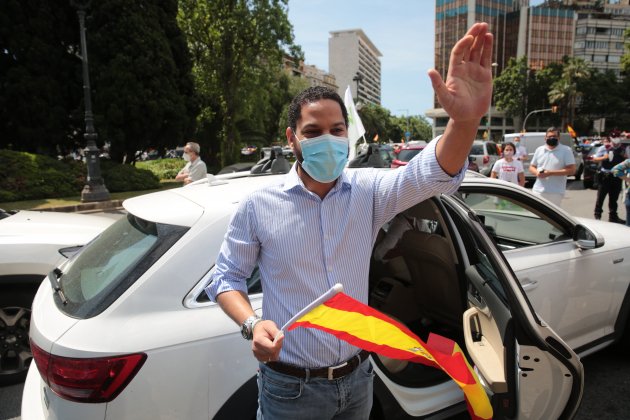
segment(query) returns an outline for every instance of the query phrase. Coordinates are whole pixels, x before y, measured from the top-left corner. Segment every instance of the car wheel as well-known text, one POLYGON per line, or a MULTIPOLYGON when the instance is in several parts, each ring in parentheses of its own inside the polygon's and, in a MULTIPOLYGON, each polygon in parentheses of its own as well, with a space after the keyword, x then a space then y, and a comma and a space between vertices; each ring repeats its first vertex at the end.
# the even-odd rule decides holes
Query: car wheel
POLYGON ((10 292, 6 290, 0 290, 0 386, 18 383, 24 381, 30 364, 32 360, 32 354, 30 348, 28 335, 31 316, 31 306, 35 291, 27 288, 16 289, 12 288, 10 292))

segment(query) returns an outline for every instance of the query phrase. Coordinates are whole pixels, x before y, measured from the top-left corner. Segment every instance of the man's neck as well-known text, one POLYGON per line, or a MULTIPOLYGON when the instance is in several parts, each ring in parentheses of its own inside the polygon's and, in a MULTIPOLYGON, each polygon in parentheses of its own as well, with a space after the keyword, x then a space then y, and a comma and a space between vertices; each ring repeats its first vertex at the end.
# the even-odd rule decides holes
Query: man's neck
POLYGON ((313 193, 317 195, 323 200, 336 184, 337 180, 333 181, 329 183, 322 183, 315 180, 298 164, 297 167, 297 173, 299 177, 302 181, 306 189, 313 193))

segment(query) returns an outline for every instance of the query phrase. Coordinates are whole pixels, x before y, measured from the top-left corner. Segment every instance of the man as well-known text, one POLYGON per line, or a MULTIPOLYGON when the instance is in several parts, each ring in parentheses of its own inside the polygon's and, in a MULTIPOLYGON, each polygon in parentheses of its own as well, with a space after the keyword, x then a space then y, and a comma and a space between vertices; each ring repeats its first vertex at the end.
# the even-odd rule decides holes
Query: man
POLYGON ((521 145, 521 137, 520 136, 514 138, 514 145, 516 149, 514 156, 515 159, 522 162, 529 160, 529 157, 527 152, 526 147, 521 145))
POLYGON ((624 161, 625 158, 623 149, 619 138, 611 139, 607 137, 603 139, 603 145, 598 149, 592 161, 600 162, 600 167, 598 175, 598 189, 594 212, 595 219, 600 220, 603 212, 603 202, 608 194, 609 221, 616 223, 625 223, 625 220, 619 218, 617 213, 618 207, 618 199, 622 189, 622 182, 621 178, 615 177, 611 172, 614 166, 624 161))
POLYGON ((299 418, 304 419, 367 419, 371 408, 373 373, 366 353, 326 333, 312 329, 297 329, 284 336, 278 330, 285 322, 336 283, 342 283, 347 294, 365 303, 368 299, 368 280, 370 256, 379 228, 398 213, 436 194, 455 192, 465 173, 465 163, 481 118, 489 106, 492 89, 491 55, 493 38, 486 23, 478 23, 453 47, 446 84, 434 69, 429 72, 434 89, 450 120, 442 137, 432 142, 404 167, 395 171, 362 170, 346 174, 343 170, 348 157, 349 143, 347 136, 348 118, 345 106, 337 93, 322 87, 312 87, 298 95, 289 106, 286 137, 298 161, 286 176, 242 201, 230 224, 217 261, 213 281, 205 290, 241 328, 244 337, 251 340, 254 357, 261 362, 258 376, 259 398, 258 418, 273 419, 299 418), (263 319, 256 317, 247 297, 246 281, 257 264, 260 270, 264 294, 263 319))
POLYGON ((531 191, 561 207, 562 202, 566 189, 567 176, 574 175, 576 167, 573 152, 570 147, 559 144, 559 129, 552 127, 547 130, 545 138, 546 145, 539 146, 534 153, 529 170, 537 178, 531 191))
POLYGON ((205 163, 201 159, 199 155, 200 153, 200 147, 198 143, 193 142, 189 142, 185 144, 183 157, 187 164, 180 170, 175 179, 182 182, 186 185, 192 182, 207 178, 207 168, 205 163))

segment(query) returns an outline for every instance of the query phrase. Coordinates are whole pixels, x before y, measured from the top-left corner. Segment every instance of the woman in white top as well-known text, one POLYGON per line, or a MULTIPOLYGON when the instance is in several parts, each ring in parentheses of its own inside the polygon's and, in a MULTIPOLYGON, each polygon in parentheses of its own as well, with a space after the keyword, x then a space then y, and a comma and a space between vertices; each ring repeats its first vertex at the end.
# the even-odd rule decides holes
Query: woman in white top
POLYGON ((496 178, 524 186, 525 182, 524 171, 523 165, 521 161, 514 159, 516 148, 513 143, 505 143, 503 146, 503 158, 494 163, 491 173, 491 177, 496 178))

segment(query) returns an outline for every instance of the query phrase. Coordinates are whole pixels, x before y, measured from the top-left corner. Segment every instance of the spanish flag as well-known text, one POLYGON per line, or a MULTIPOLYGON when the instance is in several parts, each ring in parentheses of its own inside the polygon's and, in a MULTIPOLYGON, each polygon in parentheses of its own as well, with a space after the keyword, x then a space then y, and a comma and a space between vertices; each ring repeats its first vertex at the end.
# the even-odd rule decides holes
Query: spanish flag
POLYGON ((320 329, 360 348, 391 358, 420 363, 442 369, 463 389, 471 419, 491 419, 493 411, 487 395, 457 343, 447 338, 431 333, 426 344, 404 325, 388 317, 382 313, 356 300, 341 292, 342 286, 336 285, 289 321, 281 330, 290 330, 300 327, 320 329))
POLYGON ((571 136, 573 138, 577 138, 577 134, 573 128, 569 125, 567 125, 567 130, 571 136))

